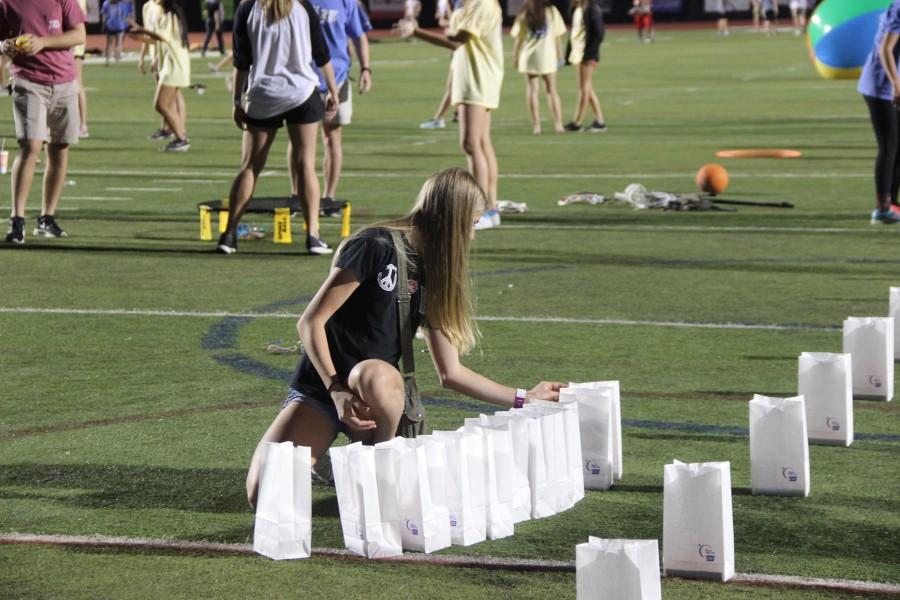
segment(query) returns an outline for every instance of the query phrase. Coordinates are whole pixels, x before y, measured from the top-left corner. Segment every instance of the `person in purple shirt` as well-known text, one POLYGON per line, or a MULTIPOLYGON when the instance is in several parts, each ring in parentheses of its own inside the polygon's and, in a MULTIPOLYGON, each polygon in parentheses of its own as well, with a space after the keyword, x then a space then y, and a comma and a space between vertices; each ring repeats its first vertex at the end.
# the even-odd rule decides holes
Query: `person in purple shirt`
POLYGON ((897 63, 900 50, 897 43, 900 38, 900 0, 894 0, 881 19, 873 47, 862 70, 857 89, 863 96, 868 108, 878 147, 875 169, 876 206, 871 215, 871 224, 891 224, 900 222, 900 203, 897 198, 900 187, 900 120, 897 113, 900 108, 900 77, 897 70, 897 63))
POLYGON ((12 210, 6 242, 20 244, 25 242, 25 207, 33 181, 35 169, 43 144, 47 143, 41 215, 33 232, 37 236, 53 238, 67 237, 55 220, 55 213, 66 177, 69 145, 79 143, 78 83, 72 48, 85 42, 85 16, 76 0, 3 0, 0 5, 0 53, 12 58, 13 113, 19 150, 12 166, 12 210))
MULTIPOLYGON (((351 65, 348 41, 352 42, 360 63, 359 94, 366 94, 372 87, 368 40, 365 33, 373 29, 364 10, 356 0, 308 0, 318 15, 331 60, 340 94, 338 112, 334 117, 323 121, 324 158, 323 162, 324 184, 324 196, 321 200, 320 209, 323 214, 336 214, 340 209, 334 198, 342 170, 343 155, 342 146, 342 127, 351 123, 352 113, 352 96, 349 78, 351 65)), ((327 90, 321 71, 317 69, 319 77, 319 90, 323 97, 327 90)), ((292 194, 297 195, 296 178, 291 171, 292 194)), ((293 167, 289 159, 288 166, 293 167)))

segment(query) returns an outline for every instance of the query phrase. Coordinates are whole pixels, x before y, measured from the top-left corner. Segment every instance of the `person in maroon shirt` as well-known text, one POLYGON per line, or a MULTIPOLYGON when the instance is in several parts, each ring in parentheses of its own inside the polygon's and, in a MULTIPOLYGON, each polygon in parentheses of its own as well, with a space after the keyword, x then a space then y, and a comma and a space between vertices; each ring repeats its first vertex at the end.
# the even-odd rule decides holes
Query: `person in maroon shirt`
POLYGON ((78 82, 71 48, 85 42, 85 16, 76 0, 0 0, 0 53, 12 58, 13 113, 19 150, 12 167, 12 210, 6 242, 23 245, 25 238, 25 207, 32 184, 36 163, 43 145, 47 142, 47 161, 44 177, 41 215, 32 235, 55 238, 67 236, 55 221, 55 214, 66 176, 69 145, 77 143, 79 138, 78 82))

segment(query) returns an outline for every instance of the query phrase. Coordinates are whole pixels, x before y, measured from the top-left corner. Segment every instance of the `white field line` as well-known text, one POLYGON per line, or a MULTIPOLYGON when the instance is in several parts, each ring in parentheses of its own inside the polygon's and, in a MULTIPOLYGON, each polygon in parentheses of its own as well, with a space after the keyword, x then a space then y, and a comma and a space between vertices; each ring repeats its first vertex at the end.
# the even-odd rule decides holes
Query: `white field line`
MULTIPOLYGON (((615 231, 654 230, 696 232, 773 233, 801 233, 805 234, 862 232, 868 235, 882 233, 898 234, 900 230, 886 227, 868 228, 781 227, 747 226, 714 226, 670 225, 607 225, 599 224, 576 225, 554 224, 553 230, 590 230, 615 231)), ((546 231, 546 225, 540 224, 511 224, 507 221, 504 221, 501 229, 538 229, 546 231)))
POLYGON ((184 190, 180 188, 148 187, 107 187, 105 191, 130 192, 180 192, 184 190))
MULTIPOLYGON (((710 329, 740 330, 789 331, 809 330, 818 331, 839 331, 840 327, 796 324, 730 323, 611 319, 568 318, 547 316, 539 317, 479 316, 475 320, 491 322, 547 323, 610 326, 641 326, 710 329)), ((184 318, 258 318, 299 319, 300 313, 280 313, 205 311, 176 311, 133 309, 92 309, 29 307, 0 307, 0 314, 47 314, 97 316, 134 316, 184 318)))
MULTIPOLYGON (((73 169, 68 174, 75 176, 152 177, 170 182, 179 177, 225 177, 231 179, 237 174, 235 170, 224 171, 194 170, 113 170, 73 169)), ((501 173, 499 178, 514 179, 629 179, 637 180, 683 178, 687 176, 694 177, 694 172, 673 172, 671 173, 501 173)), ((871 178, 871 173, 861 172, 836 173, 832 172, 762 173, 757 172, 749 173, 731 172, 731 178, 776 179, 848 179, 871 178)), ((382 179, 392 179, 427 178, 432 173, 422 172, 361 172, 347 171, 342 174, 343 177, 382 179)), ((287 175, 286 171, 267 169, 266 173, 272 175, 287 175)))
MULTIPOLYGON (((234 554, 257 557, 250 544, 231 544, 196 541, 183 541, 103 536, 42 535, 36 534, 9 533, 0 535, 0 544, 73 546, 86 547, 119 547, 138 550, 154 550, 177 551, 190 553, 203 552, 215 554, 234 554)), ((433 555, 410 553, 402 556, 378 560, 392 563, 423 564, 435 566, 458 567, 524 571, 552 571, 575 572, 574 561, 556 561, 459 555, 433 555)), ((859 593, 900 594, 900 584, 794 576, 738 573, 729 583, 767 586, 838 590, 859 593)), ((312 555, 355 560, 368 563, 369 561, 345 549, 331 548, 312 548, 312 555)))
POLYGON ((111 196, 74 196, 64 195, 64 200, 69 201, 112 201, 112 202, 129 201, 133 199, 131 197, 111 196))

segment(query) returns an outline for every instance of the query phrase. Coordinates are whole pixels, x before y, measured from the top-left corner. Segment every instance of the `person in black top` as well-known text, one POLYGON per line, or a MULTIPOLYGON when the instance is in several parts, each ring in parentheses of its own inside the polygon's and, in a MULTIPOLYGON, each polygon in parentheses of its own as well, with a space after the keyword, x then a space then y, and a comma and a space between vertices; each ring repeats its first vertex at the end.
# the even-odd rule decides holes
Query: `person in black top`
POLYGON ((472 175, 456 167, 432 175, 423 186, 410 213, 399 219, 365 227, 340 245, 330 273, 298 321, 298 330, 305 353, 296 371, 282 409, 263 436, 252 459, 246 482, 249 503, 255 506, 264 442, 287 442, 310 447, 313 463, 326 452, 341 431, 352 440, 372 444, 392 439, 396 435, 405 399, 404 379, 397 367, 401 354, 397 304, 397 255, 391 239, 391 230, 401 233, 408 266, 412 330, 421 325, 434 365, 443 386, 469 396, 509 408, 533 399, 558 400, 560 383, 542 382, 529 391, 507 387, 476 373, 461 364, 460 357, 474 346, 479 333, 473 319, 468 270, 468 251, 474 235, 474 224, 483 212, 486 197, 472 175))
POLYGON ((213 34, 215 34, 219 53, 224 57, 225 51, 222 29, 224 18, 224 6, 220 0, 205 0, 204 5, 205 28, 206 32, 201 53, 204 58, 213 34))

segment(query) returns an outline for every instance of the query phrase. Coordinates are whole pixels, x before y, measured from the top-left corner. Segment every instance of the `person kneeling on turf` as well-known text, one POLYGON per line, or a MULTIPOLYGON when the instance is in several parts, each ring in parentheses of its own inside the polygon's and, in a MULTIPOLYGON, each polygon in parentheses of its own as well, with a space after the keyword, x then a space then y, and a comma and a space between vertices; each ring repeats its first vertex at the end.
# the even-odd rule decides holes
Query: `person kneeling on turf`
POLYGON ((407 266, 410 332, 421 326, 441 385, 465 395, 508 408, 519 407, 530 400, 558 400, 560 383, 542 382, 529 391, 503 386, 463 366, 459 358, 474 346, 479 333, 473 319, 467 257, 474 234, 474 223, 484 211, 485 196, 473 176, 455 167, 435 174, 425 182, 410 213, 398 219, 365 227, 346 240, 337 251, 330 273, 302 315, 297 326, 305 353, 295 372, 282 409, 263 436, 253 456, 245 484, 249 502, 255 507, 264 442, 289 442, 310 447, 314 465, 342 431, 353 441, 373 444, 395 438, 405 404, 404 380, 398 368, 401 352, 398 303, 398 254, 392 238, 396 232, 407 266))

